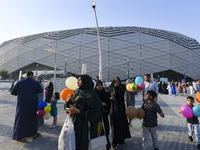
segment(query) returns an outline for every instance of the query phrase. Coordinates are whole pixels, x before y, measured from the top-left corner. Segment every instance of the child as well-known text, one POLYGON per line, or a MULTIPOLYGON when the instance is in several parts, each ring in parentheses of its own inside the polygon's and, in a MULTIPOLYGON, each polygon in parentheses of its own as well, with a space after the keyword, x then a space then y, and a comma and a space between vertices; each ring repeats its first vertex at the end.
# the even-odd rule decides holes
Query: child
POLYGON ((156 131, 157 121, 157 113, 162 117, 164 117, 164 114, 161 109, 159 105, 153 100, 156 96, 156 93, 154 91, 150 90, 148 91, 147 92, 146 97, 147 101, 144 101, 144 102, 141 108, 143 108, 145 112, 145 116, 143 120, 143 150, 148 150, 148 140, 151 132, 151 134, 153 142, 154 150, 159 150, 159 146, 158 144, 156 131))
POLYGON ((173 95, 172 94, 172 88, 170 84, 168 84, 167 88, 169 96, 173 95))
POLYGON ((172 95, 176 96, 177 95, 176 92, 176 88, 174 82, 172 84, 172 95))
MULTIPOLYGON (((191 142, 192 141, 193 141, 192 135, 195 133, 196 138, 197 142, 198 146, 197 144, 197 149, 200 149, 200 135, 199 124, 198 117, 197 117, 193 115, 193 117, 191 118, 187 118, 188 130, 189 130, 188 135, 188 136, 191 142)), ((188 104, 188 106, 192 108, 193 107, 194 107, 193 103, 195 102, 193 97, 192 96, 188 96, 186 101, 188 104)), ((182 113, 182 110, 179 109, 179 113, 182 113)))
POLYGON ((53 124, 49 126, 49 128, 53 128, 56 127, 57 123, 57 109, 56 104, 57 106, 57 99, 58 101, 60 97, 58 92, 55 92, 52 97, 50 101, 51 101, 51 111, 50 112, 53 117, 54 117, 53 122, 53 124))
POLYGON ((191 83, 189 83, 190 94, 194 94, 193 87, 191 83))

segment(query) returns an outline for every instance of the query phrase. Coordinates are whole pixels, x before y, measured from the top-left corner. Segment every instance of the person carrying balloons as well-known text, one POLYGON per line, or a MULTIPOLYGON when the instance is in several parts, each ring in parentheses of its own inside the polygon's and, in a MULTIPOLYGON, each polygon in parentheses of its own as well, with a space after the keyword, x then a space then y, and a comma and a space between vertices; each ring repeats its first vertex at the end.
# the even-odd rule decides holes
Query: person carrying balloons
POLYGON ((145 111, 145 116, 143 120, 143 142, 142 147, 143 145, 143 150, 148 150, 148 140, 150 135, 150 133, 153 141, 154 150, 159 150, 159 147, 157 137, 156 131, 157 121, 157 113, 162 117, 164 118, 165 117, 164 114, 161 109, 159 105, 153 100, 156 96, 157 94, 152 90, 148 90, 146 96, 147 101, 144 101, 144 102, 141 108, 145 111))
POLYGON ((50 128, 55 128, 57 124, 57 109, 56 104, 57 106, 57 100, 61 99, 60 98, 58 91, 57 93, 56 91, 53 95, 53 96, 50 101, 51 101, 51 111, 50 112, 53 117, 53 124, 48 127, 50 128))
MULTIPOLYGON (((189 137, 190 141, 193 141, 192 135, 195 133, 196 138, 197 142, 198 146, 197 144, 197 149, 200 149, 200 135, 199 124, 198 117, 193 114, 194 115, 190 118, 187 118, 188 130, 188 139, 189 137)), ((193 105, 194 103, 195 102, 193 97, 192 96, 188 96, 186 102, 188 103, 187 107, 188 105, 191 109, 192 107, 193 113, 195 113, 193 108, 196 107, 198 107, 193 105)), ((180 108, 179 110, 179 114, 180 113, 182 114, 184 110, 180 108)))

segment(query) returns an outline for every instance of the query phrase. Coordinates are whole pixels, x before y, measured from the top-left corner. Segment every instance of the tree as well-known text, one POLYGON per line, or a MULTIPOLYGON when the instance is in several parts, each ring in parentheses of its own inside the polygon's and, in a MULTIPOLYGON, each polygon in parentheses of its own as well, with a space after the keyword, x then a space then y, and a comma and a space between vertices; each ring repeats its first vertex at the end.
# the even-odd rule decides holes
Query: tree
POLYGON ((9 77, 8 72, 8 70, 2 69, 0 71, 0 75, 2 78, 3 79, 7 79, 9 77))

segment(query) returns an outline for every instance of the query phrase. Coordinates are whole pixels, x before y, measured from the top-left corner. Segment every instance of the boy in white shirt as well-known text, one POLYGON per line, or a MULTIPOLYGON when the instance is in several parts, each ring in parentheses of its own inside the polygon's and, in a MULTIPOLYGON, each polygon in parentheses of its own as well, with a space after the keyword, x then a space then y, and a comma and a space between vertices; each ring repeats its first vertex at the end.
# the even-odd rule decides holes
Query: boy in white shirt
POLYGON ((191 83, 189 84, 190 94, 194 94, 194 92, 192 84, 191 83))

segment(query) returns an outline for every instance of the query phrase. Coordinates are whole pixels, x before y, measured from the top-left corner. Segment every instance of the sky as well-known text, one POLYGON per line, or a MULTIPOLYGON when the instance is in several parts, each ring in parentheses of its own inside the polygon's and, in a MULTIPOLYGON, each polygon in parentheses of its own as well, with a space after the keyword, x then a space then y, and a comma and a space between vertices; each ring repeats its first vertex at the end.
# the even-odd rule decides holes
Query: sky
MULTIPOLYGON (((96 27, 94 11, 91 5, 92 1, 88 0, 0 0, 1 7, 0 12, 0 45, 5 41, 24 36, 26 36, 46 32, 89 27, 96 27)), ((196 39, 200 44, 200 0, 95 0, 98 23, 99 27, 118 26, 132 26, 150 28, 159 29, 176 32, 190 37, 196 39)))

